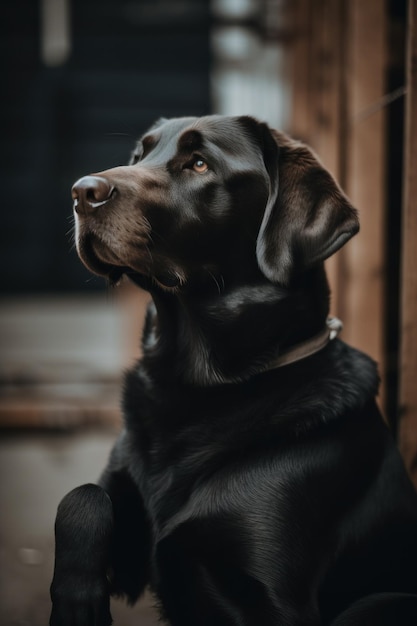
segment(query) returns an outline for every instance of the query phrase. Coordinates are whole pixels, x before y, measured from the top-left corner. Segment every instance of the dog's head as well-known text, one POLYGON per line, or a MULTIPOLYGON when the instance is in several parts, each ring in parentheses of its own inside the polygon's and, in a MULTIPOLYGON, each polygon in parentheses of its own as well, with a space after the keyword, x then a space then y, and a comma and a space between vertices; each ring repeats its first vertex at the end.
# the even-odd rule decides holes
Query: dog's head
POLYGON ((201 118, 182 118, 158 121, 139 141, 130 164, 81 178, 73 186, 77 249, 82 260, 89 269, 98 274, 114 277, 133 272, 150 279, 150 283, 166 289, 177 289, 205 273, 225 277, 232 271, 247 272, 249 278, 260 272, 272 283, 288 285, 297 274, 323 261, 341 247, 358 229, 357 214, 337 184, 308 147, 250 117, 209 116, 201 118))

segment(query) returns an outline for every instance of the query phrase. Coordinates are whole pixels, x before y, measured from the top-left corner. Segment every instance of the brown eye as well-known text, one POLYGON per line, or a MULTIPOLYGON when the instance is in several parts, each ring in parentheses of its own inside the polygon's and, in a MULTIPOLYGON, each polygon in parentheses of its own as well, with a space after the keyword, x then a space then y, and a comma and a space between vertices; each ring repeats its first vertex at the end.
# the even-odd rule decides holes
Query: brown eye
POLYGON ((199 173, 203 173, 207 171, 208 169, 208 165, 203 159, 197 158, 194 162, 192 166, 192 168, 195 172, 199 173))

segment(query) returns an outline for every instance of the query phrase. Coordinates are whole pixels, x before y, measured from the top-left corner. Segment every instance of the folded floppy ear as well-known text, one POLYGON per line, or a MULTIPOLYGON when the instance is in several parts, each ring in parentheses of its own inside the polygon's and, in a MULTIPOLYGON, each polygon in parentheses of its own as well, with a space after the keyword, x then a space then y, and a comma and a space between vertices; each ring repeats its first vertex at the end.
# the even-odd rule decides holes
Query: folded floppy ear
POLYGON ((269 129, 265 126, 263 131, 270 134, 264 136, 264 162, 270 178, 270 194, 257 239, 257 258, 260 269, 270 281, 287 285, 293 276, 319 262, 323 261, 345 244, 359 229, 357 213, 334 179, 308 147, 291 139, 285 135, 269 129))

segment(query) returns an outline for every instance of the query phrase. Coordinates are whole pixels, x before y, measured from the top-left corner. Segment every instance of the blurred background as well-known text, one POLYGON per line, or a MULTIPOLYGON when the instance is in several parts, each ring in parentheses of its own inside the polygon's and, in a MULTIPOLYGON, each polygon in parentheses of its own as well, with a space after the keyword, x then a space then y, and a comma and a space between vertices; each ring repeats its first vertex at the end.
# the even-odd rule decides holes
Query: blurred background
MULTIPOLYGON (((148 296, 126 283, 110 291, 104 281, 88 273, 77 259, 72 236, 71 184, 81 175, 126 163, 137 139, 157 117, 209 114, 251 114, 311 144, 360 211, 361 233, 327 263, 333 292, 332 311, 344 320, 343 339, 371 354, 381 367, 380 404, 417 485, 417 47, 416 38, 417 0, 167 0, 3 0, 0 20, 2 73, 1 120, 1 187, 2 193, 0 335, 0 623, 5 626, 39 626, 47 623, 53 560, 53 524, 58 501, 72 487, 98 478, 120 426, 119 389, 122 372, 139 354, 139 336, 148 296)), ((147 596, 135 609, 125 610, 121 602, 113 603, 116 624, 157 624, 151 601, 147 596)))

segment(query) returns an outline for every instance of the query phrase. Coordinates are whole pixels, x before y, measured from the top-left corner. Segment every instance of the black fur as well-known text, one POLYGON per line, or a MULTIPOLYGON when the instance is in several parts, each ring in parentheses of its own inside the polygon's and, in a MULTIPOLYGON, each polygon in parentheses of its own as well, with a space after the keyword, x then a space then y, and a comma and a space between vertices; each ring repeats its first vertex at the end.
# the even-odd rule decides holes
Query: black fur
POLYGON ((153 295, 143 335, 143 358, 126 374, 123 397, 125 425, 98 486, 85 485, 67 495, 59 507, 56 525, 56 565, 51 591, 53 603, 51 626, 109 626, 109 593, 123 594, 134 603, 148 584, 153 590, 164 618, 174 626, 373 626, 409 626, 417 624, 417 498, 375 402, 378 386, 377 368, 370 358, 336 339, 312 356, 284 367, 268 369, 274 358, 323 329, 330 301, 322 262, 358 230, 356 214, 343 193, 308 148, 250 118, 216 117, 159 121, 139 144, 132 165, 102 172, 92 181, 83 179, 75 185, 78 251, 89 268, 116 280, 123 272, 153 295), (201 161, 208 162, 208 170, 199 172, 201 161))

